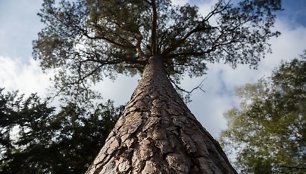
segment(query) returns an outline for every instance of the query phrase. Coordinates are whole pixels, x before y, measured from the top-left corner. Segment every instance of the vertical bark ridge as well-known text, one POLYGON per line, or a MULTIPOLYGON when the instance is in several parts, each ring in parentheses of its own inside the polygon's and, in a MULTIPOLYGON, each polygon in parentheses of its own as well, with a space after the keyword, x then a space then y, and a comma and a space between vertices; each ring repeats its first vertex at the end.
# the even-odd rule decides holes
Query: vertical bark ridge
POLYGON ((226 156, 220 146, 204 128, 199 123, 170 83, 164 71, 160 57, 156 56, 151 59, 144 71, 141 79, 122 115, 108 137, 104 146, 86 173, 87 174, 113 174, 117 173, 132 174, 217 174, 226 174, 237 173, 230 164, 226 156))

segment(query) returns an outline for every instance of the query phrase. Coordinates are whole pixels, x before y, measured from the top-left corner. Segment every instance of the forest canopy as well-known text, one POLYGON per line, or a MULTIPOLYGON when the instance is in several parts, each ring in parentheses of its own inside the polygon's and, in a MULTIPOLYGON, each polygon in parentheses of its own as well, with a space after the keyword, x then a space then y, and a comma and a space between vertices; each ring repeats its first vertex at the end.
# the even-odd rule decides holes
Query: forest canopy
POLYGON ((243 0, 239 1, 219 0, 216 3, 206 15, 201 14, 198 7, 188 4, 181 6, 173 5, 170 0, 75 0, 71 1, 65 0, 45 0, 39 15, 45 26, 38 35, 38 39, 33 42, 33 54, 35 59, 39 60, 43 69, 56 69, 55 83, 60 91, 82 91, 78 93, 84 95, 89 86, 101 80, 106 76, 114 78, 118 72, 132 75, 142 71, 148 60, 153 55, 161 55, 167 73, 175 83, 179 83, 184 73, 192 77, 202 76, 207 71, 207 63, 221 62, 229 64, 234 67, 238 64, 248 64, 252 67, 256 67, 258 63, 270 49, 269 39, 281 33, 272 29, 275 21, 275 12, 281 9, 280 0, 270 0, 266 1, 256 0, 243 0))

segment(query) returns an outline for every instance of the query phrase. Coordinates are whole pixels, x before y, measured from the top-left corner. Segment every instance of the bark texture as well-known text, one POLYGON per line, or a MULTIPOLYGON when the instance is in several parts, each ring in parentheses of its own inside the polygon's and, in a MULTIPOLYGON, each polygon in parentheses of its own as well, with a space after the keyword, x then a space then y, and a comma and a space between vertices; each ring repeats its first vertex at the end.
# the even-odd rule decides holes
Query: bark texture
POLYGON ((221 173, 226 174, 237 173, 230 164, 226 156, 220 146, 195 118, 169 81, 164 71, 160 58, 156 56, 150 59, 149 63, 146 67, 138 86, 135 90, 130 101, 126 107, 125 110, 107 139, 106 143, 86 173, 87 174, 113 174, 117 173, 132 174, 217 174, 221 173))

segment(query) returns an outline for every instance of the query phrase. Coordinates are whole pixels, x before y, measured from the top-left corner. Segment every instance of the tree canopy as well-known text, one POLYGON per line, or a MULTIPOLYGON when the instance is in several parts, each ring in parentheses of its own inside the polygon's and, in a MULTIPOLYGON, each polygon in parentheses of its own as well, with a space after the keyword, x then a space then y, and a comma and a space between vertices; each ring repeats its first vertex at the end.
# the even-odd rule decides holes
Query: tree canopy
POLYGON ((55 80, 61 91, 80 91, 85 96, 84 90, 91 84, 101 80, 105 76, 115 77, 117 73, 123 73, 134 74, 142 71, 148 60, 153 55, 161 55, 168 75, 178 83, 184 73, 188 73, 191 77, 204 75, 207 68, 206 64, 210 62, 222 62, 230 64, 234 67, 238 64, 248 64, 255 67, 260 59, 264 58, 265 54, 270 51, 269 39, 281 33, 272 30, 275 19, 275 11, 280 10, 280 0, 270 0, 266 1, 256 0, 246 0, 236 1, 218 0, 211 10, 204 15, 200 13, 198 7, 188 4, 181 6, 172 5, 171 0, 72 0, 45 0, 39 15, 45 27, 38 35, 38 39, 33 42, 34 58, 39 60, 43 69, 55 68, 57 73, 55 80))
POLYGON ((6 92, 1 88, 0 93, 0 173, 13 174, 45 174, 49 173, 56 174, 69 174, 84 173, 100 149, 103 145, 106 138, 113 127, 122 109, 114 108, 111 102, 94 106, 91 108, 83 108, 73 103, 69 103, 57 109, 48 105, 49 100, 43 100, 34 94, 28 97, 21 96, 16 92, 6 92))
POLYGON ((306 57, 306 51, 300 59, 295 59, 290 62, 282 63, 280 67, 273 72, 271 78, 261 80, 254 84, 248 84, 237 89, 237 94, 241 99, 241 103, 240 108, 235 108, 228 111, 225 115, 228 121, 229 128, 222 133, 221 139, 226 149, 234 149, 236 152, 236 166, 240 168, 242 173, 268 173, 284 173, 301 174, 306 172, 306 153, 305 151, 306 145, 306 57))

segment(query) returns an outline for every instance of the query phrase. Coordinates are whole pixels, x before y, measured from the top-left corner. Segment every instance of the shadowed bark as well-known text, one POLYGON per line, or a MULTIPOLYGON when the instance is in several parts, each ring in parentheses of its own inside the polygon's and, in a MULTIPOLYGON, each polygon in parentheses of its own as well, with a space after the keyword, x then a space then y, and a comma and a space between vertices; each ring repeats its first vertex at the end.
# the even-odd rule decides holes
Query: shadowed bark
POLYGON ((112 174, 116 173, 137 174, 196 174, 201 173, 206 174, 215 173, 217 174, 222 173, 226 174, 237 173, 232 167, 217 141, 208 133, 196 119, 170 83, 163 68, 162 57, 156 56, 151 58, 144 71, 138 86, 135 90, 130 101, 125 110, 107 139, 105 144, 91 166, 85 174, 112 174))

